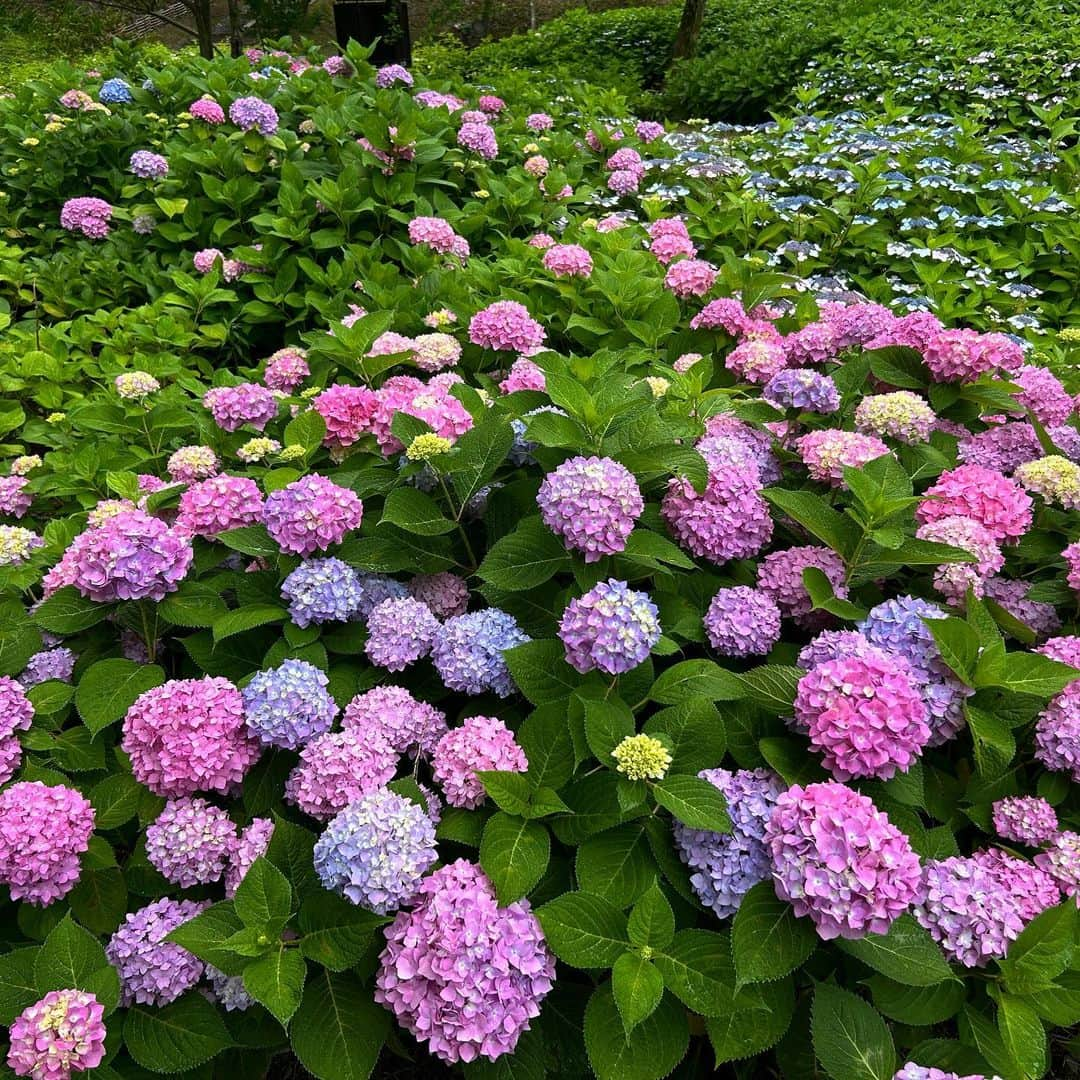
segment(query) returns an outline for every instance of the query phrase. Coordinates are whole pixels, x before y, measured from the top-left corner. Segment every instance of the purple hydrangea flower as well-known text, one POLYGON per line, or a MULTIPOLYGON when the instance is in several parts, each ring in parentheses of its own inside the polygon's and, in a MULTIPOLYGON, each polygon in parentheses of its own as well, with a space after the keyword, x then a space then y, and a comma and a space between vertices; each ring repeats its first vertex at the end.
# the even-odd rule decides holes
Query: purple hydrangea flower
POLYGON ((340 894, 353 903, 385 916, 411 902, 424 875, 437 859, 434 824, 425 809, 412 801, 387 789, 378 789, 345 806, 330 822, 314 847, 314 867, 324 887, 340 894))
POLYGON ((732 824, 732 832, 724 834, 690 828, 677 821, 673 823, 674 836, 681 860, 691 869, 691 883, 702 904, 713 911, 718 918, 725 918, 736 913, 745 893, 754 885, 769 878, 771 874, 771 861, 764 841, 765 827, 785 785, 777 775, 766 769, 731 771, 717 768, 698 773, 724 794, 732 824))
POLYGON ((224 876, 225 896, 232 899, 238 886, 256 860, 266 854, 274 831, 274 821, 269 818, 257 818, 241 831, 238 841, 233 850, 224 876))
POLYGON ((432 662, 447 689, 470 694, 478 694, 490 691, 505 699, 514 691, 514 684, 503 655, 505 651, 532 639, 520 629, 514 617, 494 607, 448 619, 442 626, 432 644, 432 662))
POLYGON ((278 668, 257 672, 242 691, 248 731, 263 744, 294 750, 306 745, 311 739, 329 730, 338 712, 338 707, 328 691, 329 679, 323 671, 306 661, 291 658, 284 660, 278 668))
POLYGON ((342 719, 342 730, 352 730, 362 735, 376 730, 385 738, 396 755, 432 754, 438 741, 448 731, 445 713, 426 702, 419 701, 404 687, 389 685, 374 688, 353 698, 346 707, 342 719))
POLYGON ((1080 678, 1070 684, 1052 700, 1037 720, 1035 735, 1035 758, 1051 770, 1069 772, 1076 783, 1080 783, 1080 678))
POLYGON ((778 409, 785 410, 791 409, 826 414, 838 411, 840 402, 839 393, 832 377, 806 368, 788 368, 780 371, 769 380, 762 392, 763 399, 778 409))
POLYGON ((146 830, 146 850, 148 861, 169 881, 183 888, 220 881, 237 842, 237 830, 225 811, 198 797, 184 797, 167 802, 162 812, 146 830))
POLYGON ((1070 897, 1077 897, 1080 893, 1080 834, 1072 831, 1063 831, 1050 841, 1045 851, 1034 858, 1035 865, 1050 875, 1065 894, 1070 897))
MULTIPOLYGON (((34 715, 34 708, 27 696, 26 689, 37 683, 25 682, 25 671, 19 682, 7 675, 0 676, 0 738, 6 739, 17 731, 30 730, 34 715)), ((32 664, 36 658, 47 654, 39 653, 30 659, 32 664)))
POLYGON ((229 119, 244 131, 256 129, 264 136, 273 136, 278 129, 279 117, 273 106, 259 98, 250 96, 237 99, 229 106, 229 119))
POLYGON ((1051 804, 1041 797, 1031 796, 1001 798, 994 802, 992 808, 994 829, 999 837, 1033 846, 1038 846, 1049 842, 1057 833, 1059 828, 1057 815, 1051 804))
POLYGON ((145 179, 162 179, 168 175, 169 167, 167 159, 161 155, 145 150, 139 150, 132 154, 130 160, 130 170, 136 176, 145 179))
POLYGON ((468 610, 469 590, 465 580, 452 573, 441 572, 436 574, 418 575, 411 579, 407 586, 409 594, 415 599, 425 604, 438 619, 445 619, 463 614, 468 610))
POLYGON ((365 593, 359 576, 354 569, 340 559, 330 557, 305 561, 288 575, 282 585, 282 597, 289 601, 289 613, 293 622, 301 628, 329 622, 346 622, 360 611, 365 593))
POLYGON ((596 585, 583 596, 569 601, 561 619, 559 635, 565 646, 567 662, 581 674, 596 669, 611 675, 620 675, 643 663, 662 634, 657 608, 646 593, 630 589, 626 582, 609 579, 596 585))
POLYGON ((198 983, 204 971, 204 963, 183 947, 164 941, 167 935, 202 912, 210 903, 162 898, 128 915, 111 937, 106 947, 106 957, 119 974, 121 982, 121 1004, 127 1007, 136 1004, 163 1006, 175 1000, 198 983))
POLYGON ((368 616, 367 623, 369 636, 364 649, 372 664, 396 672, 401 671, 430 652, 434 640, 440 629, 440 624, 426 605, 410 597, 387 599, 378 604, 368 616))
POLYGON ((850 656, 865 656, 875 649, 861 632, 828 630, 818 634, 805 646, 800 650, 797 661, 798 666, 808 671, 828 661, 850 656))
POLYGON ((843 599, 847 597, 846 573, 843 561, 836 553, 827 548, 814 546, 801 546, 774 552, 764 557, 758 567, 757 586, 775 600, 783 616, 792 618, 801 625, 813 628, 820 625, 823 620, 823 613, 813 611, 812 602, 803 582, 803 571, 811 566, 821 570, 829 580, 835 595, 843 599))
POLYGON ((264 509, 264 522, 270 535, 283 551, 306 556, 340 542, 349 531, 359 527, 363 514, 363 503, 355 493, 318 474, 311 474, 270 493, 267 497, 264 509))
POLYGON ((242 383, 235 386, 223 386, 210 388, 203 396, 203 403, 210 411, 216 424, 223 430, 231 433, 248 423, 260 431, 277 415, 278 400, 270 389, 257 383, 242 383))
POLYGON ((712 599, 703 621, 709 643, 720 655, 742 657, 767 654, 779 640, 781 632, 781 617, 779 608, 769 595, 759 590, 744 585, 720 589, 712 599))
POLYGON ((285 798, 315 819, 328 820, 361 796, 385 785, 394 777, 399 757, 382 733, 376 730, 361 732, 350 730, 322 734, 309 742, 300 753, 300 761, 288 776, 285 787, 285 798))

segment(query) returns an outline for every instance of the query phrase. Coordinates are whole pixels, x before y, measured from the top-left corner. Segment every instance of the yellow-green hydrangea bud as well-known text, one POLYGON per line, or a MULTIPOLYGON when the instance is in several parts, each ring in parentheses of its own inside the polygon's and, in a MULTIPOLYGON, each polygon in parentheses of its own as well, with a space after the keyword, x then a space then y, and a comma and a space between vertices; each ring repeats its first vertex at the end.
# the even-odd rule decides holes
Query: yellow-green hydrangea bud
POLYGON ((269 455, 280 450, 281 446, 278 441, 267 437, 255 437, 238 448, 236 452, 238 458, 247 463, 252 463, 260 461, 269 455))
POLYGON ((665 745, 654 737, 644 734, 625 737, 611 753, 617 763, 617 770, 631 780, 663 779, 673 760, 665 745))
POLYGON ((10 470, 12 475, 24 476, 34 469, 42 465, 42 461, 41 457, 36 455, 23 455, 15 458, 11 463, 10 470))
POLYGON ((1020 465, 1014 472, 1015 479, 1027 490, 1039 495, 1048 502, 1058 504, 1067 509, 1080 509, 1080 466, 1068 459, 1059 455, 1051 455, 1046 457, 1020 465))
POLYGON ((1069 344, 1080 344, 1080 327, 1069 327, 1061 330, 1058 335, 1060 340, 1069 344))
POLYGON ((318 387, 308 387, 301 391, 299 396, 302 398, 307 399, 313 398, 323 391, 318 387))
POLYGON ((62 422, 66 419, 66 413, 62 412, 52 412, 46 418, 46 422, 54 424, 62 422))
POLYGON ((664 396, 670 387, 670 380, 659 376, 647 376, 644 381, 649 385, 654 398, 660 398, 664 396))
POLYGON ((476 189, 473 193, 476 198, 481 199, 486 199, 490 197, 490 192, 486 189, 476 189))
POLYGON ((292 444, 284 447, 280 452, 279 456, 282 461, 291 461, 300 459, 304 457, 306 453, 305 447, 299 444, 292 444))
POLYGON ((406 457, 411 461, 428 461, 449 451, 453 445, 450 440, 432 433, 423 433, 415 437, 406 450, 406 457))

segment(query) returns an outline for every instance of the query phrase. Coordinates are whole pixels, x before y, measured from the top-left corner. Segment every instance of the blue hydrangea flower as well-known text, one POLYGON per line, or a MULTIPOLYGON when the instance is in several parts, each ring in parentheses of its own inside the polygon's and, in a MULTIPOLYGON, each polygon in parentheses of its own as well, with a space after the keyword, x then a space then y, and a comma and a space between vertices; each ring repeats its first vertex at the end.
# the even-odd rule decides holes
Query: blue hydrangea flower
POLYGON ((257 673, 242 691, 247 726, 250 732, 264 744, 295 750, 329 730, 338 711, 336 703, 327 691, 328 679, 323 671, 304 660, 288 659, 276 668, 257 673))
POLYGON ((434 823, 423 808, 410 800, 382 787, 350 803, 332 819, 314 847, 314 867, 324 887, 341 895, 353 903, 383 915, 393 912, 413 898, 425 873, 437 859, 434 823))
POLYGON ((925 618, 944 618, 945 614, 938 605, 920 598, 905 595, 882 602, 870 610, 858 628, 870 642, 886 651, 903 655, 913 666, 927 669, 941 656, 925 618))
POLYGON ((365 591, 355 570, 340 559, 332 557, 305 561, 288 575, 282 586, 282 596, 289 601, 289 615, 299 628, 329 622, 344 622, 359 613, 364 604, 365 591))
POLYGON ((130 86, 124 79, 116 77, 104 82, 99 92, 99 100, 106 105, 131 103, 133 99, 130 86))
POLYGON ((449 689, 470 694, 479 694, 489 690, 501 697, 507 697, 514 691, 514 685, 503 656, 504 651, 531 640, 520 628, 512 615, 498 609, 490 608, 481 611, 468 613, 447 620, 436 635, 432 648, 432 660, 445 686, 449 689))

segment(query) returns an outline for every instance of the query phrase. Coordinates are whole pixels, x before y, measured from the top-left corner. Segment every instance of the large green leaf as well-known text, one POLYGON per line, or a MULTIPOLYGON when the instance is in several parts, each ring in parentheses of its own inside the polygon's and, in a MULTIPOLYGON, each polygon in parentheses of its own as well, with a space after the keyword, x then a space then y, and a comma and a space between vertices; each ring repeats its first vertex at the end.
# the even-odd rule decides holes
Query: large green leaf
POLYGON ((611 967, 615 961, 628 947, 627 918, 614 904, 598 896, 583 892, 569 892, 558 897, 537 909, 536 913, 543 928, 548 945, 559 959, 572 966, 586 969, 611 967))
POLYGON ((163 684, 166 679, 165 671, 156 664, 142 664, 126 659, 115 658, 97 661, 86 670, 79 681, 75 694, 75 704, 87 728, 94 734, 123 718, 130 707, 143 692, 163 684))
POLYGON ((851 992, 829 984, 819 984, 815 990, 812 1021, 813 1046, 817 1057, 833 1080, 892 1080, 896 1066, 896 1055, 891 1035, 882 1017, 872 1006, 851 992))
POLYGON ((563 543, 536 517, 530 517, 521 522, 515 530, 497 541, 489 550, 477 572, 482 579, 506 591, 520 591, 534 588, 548 581, 557 573, 570 568, 570 560, 563 543))
POLYGON ((618 958, 612 969, 612 991, 625 1032, 628 1037, 633 1029, 653 1013, 659 1005, 664 993, 664 981, 660 973, 652 963, 639 954, 628 952, 618 958))
POLYGON ((735 1007, 736 977, 731 957, 729 936, 725 933, 689 929, 678 931, 670 945, 655 955, 654 962, 663 975, 666 987, 680 999, 690 1010, 704 1016, 719 1016, 735 1007))
POLYGON ((777 897, 772 883, 767 881, 754 885, 743 897, 732 924, 732 951, 736 973, 740 982, 753 983, 779 979, 801 966, 815 949, 818 939, 810 920, 796 918, 790 904, 777 897))
POLYGON ((909 915, 902 915, 890 927, 886 934, 870 934, 858 939, 837 939, 837 946, 875 970, 900 983, 922 987, 935 985, 953 977, 951 970, 941 950, 926 931, 909 915))
POLYGON ((267 955, 254 959, 244 968, 243 975, 244 987, 251 996, 267 1008, 283 1025, 287 1025, 300 1004, 307 967, 304 958, 298 950, 288 948, 282 942, 277 949, 267 955))
POLYGON ((700 777, 687 775, 673 775, 655 783, 653 790, 657 803, 670 811, 675 818, 691 828, 723 833, 729 833, 732 827, 724 795, 710 782, 700 777))
POLYGON ((689 1037, 686 1013, 670 995, 665 995, 655 1010, 626 1036, 610 983, 606 983, 593 993, 586 1008, 584 1034, 589 1061, 598 1080, 659 1080, 668 1075, 683 1058, 688 1047, 689 1037))
POLYGON ((547 828, 539 822, 526 820, 500 811, 491 816, 485 825, 480 847, 480 864, 494 885, 499 903, 505 905, 526 895, 539 881, 547 869, 550 856, 551 838, 547 828))
POLYGON ((124 1026, 124 1041, 128 1051, 137 1064, 152 1072, 165 1073, 183 1073, 198 1067, 232 1044, 232 1040, 216 1007, 195 990, 163 1008, 136 1004, 128 1011, 124 1026))
POLYGON ((109 964, 102 946, 95 936, 79 926, 67 915, 52 930, 36 956, 34 972, 36 985, 42 997, 47 991, 74 988, 93 992, 109 1013, 116 1007, 120 998, 120 981, 115 969, 109 964))

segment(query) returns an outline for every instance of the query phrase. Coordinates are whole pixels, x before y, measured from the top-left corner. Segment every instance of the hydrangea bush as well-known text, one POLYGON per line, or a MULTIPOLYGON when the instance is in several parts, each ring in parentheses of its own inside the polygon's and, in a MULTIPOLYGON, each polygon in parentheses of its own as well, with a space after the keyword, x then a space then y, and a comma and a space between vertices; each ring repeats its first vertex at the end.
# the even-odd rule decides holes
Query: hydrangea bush
POLYGON ((712 1074, 853 1080, 961 1076, 1025 1080, 1050 1074, 1052 1040, 1080 1020, 1076 895, 1080 889, 1079 467, 1075 402, 1022 339, 848 296, 839 301, 734 253, 701 204, 638 198, 657 126, 605 121, 588 109, 417 83, 404 68, 373 69, 356 49, 331 61, 274 53, 26 87, 0 109, 6 119, 46 116, 31 158, 3 150, 5 345, 0 554, 0 883, 7 891, 0 1022, 9 1028, 8 1066, 21 1077, 261 1074, 289 1051, 319 1080, 358 1080, 394 1056, 440 1061, 471 1076, 643 1080, 712 1074))

